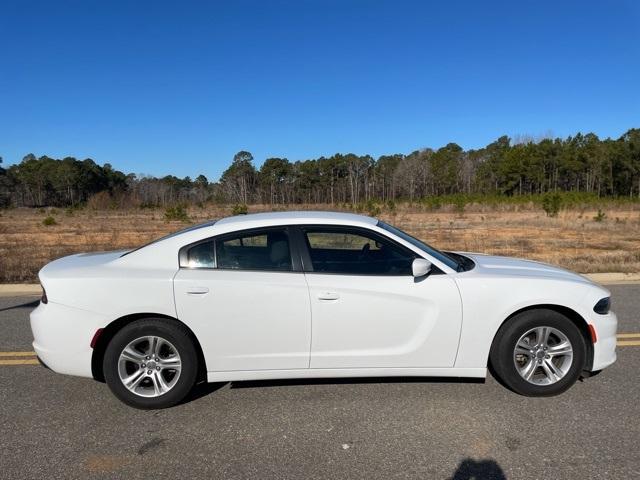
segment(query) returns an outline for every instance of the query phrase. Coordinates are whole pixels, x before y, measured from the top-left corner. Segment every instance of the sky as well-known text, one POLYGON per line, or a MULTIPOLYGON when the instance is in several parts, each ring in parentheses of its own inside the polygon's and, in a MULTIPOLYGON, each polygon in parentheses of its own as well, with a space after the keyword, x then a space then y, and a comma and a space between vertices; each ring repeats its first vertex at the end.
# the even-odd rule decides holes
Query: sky
POLYGON ((579 131, 615 138, 640 123, 640 1, 542 1, 531 2, 326 0, 270 1, 47 1, 1 0, 0 5, 0 152, 5 164, 17 163, 29 152, 37 156, 89 158, 126 172, 194 177, 202 173, 214 182, 239 150, 251 151, 258 167, 268 157, 284 157, 294 161, 341 153, 380 155, 440 147, 454 141, 466 149, 482 147, 502 135, 572 135, 579 131))

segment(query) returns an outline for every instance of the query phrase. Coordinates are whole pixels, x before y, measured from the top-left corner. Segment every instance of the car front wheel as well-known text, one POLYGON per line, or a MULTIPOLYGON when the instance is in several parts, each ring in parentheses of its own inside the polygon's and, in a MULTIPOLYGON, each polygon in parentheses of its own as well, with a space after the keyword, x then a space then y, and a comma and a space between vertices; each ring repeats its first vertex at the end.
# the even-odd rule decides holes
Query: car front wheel
POLYGON ((193 342, 187 329, 175 322, 165 319, 158 318, 134 321, 122 328, 112 339, 106 349, 103 366, 106 383, 114 394, 122 401, 131 406, 142 409, 154 409, 170 407, 183 400, 193 387, 196 379, 198 358, 193 342))
POLYGON ((579 329, 570 319, 558 312, 546 309, 537 309, 523 312, 515 316, 502 326, 493 343, 490 359, 494 371, 503 383, 517 393, 528 396, 550 396, 562 393, 574 384, 585 367, 586 357, 586 346, 584 337, 579 329))

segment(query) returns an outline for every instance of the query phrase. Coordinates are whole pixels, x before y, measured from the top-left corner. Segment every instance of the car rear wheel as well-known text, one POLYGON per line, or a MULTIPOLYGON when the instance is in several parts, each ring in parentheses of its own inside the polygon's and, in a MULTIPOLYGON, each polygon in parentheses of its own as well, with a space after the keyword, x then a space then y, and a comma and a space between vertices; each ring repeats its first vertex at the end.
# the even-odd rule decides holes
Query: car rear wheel
POLYGON ((122 328, 112 339, 106 349, 103 366, 106 383, 114 394, 122 401, 131 406, 142 409, 154 409, 170 407, 181 401, 190 391, 195 383, 198 369, 198 358, 191 336, 186 328, 171 320, 158 318, 134 321, 122 328))
POLYGON ((579 329, 570 319, 556 311, 545 309, 536 309, 517 314, 502 326, 495 338, 490 355, 490 361, 495 373, 504 384, 515 392, 527 396, 552 396, 564 392, 576 382, 584 368, 586 360, 586 346, 584 337, 579 329))

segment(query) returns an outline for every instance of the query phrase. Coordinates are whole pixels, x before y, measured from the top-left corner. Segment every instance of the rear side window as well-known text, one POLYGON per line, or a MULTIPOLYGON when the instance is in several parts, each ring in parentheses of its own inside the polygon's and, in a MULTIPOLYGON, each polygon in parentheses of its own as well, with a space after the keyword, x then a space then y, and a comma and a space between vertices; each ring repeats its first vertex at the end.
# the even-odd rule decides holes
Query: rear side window
POLYGON ((417 256, 392 242, 372 233, 364 232, 358 230, 322 228, 305 228, 305 235, 314 272, 363 275, 410 275, 412 261, 417 256))
POLYGON ((292 271, 292 264, 289 239, 286 229, 273 229, 257 230, 224 236, 194 245, 187 250, 187 266, 191 268, 216 268, 221 269, 244 270, 292 271))
POLYGON ((214 240, 210 240, 196 245, 190 248, 187 253, 187 266, 190 268, 215 268, 214 240))

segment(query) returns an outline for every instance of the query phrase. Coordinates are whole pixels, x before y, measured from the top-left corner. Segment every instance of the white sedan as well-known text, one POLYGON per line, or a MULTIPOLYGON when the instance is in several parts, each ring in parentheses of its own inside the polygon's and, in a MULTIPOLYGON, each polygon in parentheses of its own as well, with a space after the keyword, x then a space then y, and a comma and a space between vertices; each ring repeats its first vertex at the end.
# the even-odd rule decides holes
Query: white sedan
POLYGON ((36 353, 43 363, 56 372, 104 380, 119 399, 137 408, 161 408, 179 403, 199 380, 210 382, 292 378, 399 376, 484 377, 490 365, 501 382, 514 391, 529 396, 551 396, 567 390, 582 374, 603 369, 615 361, 617 318, 610 310, 610 292, 577 274, 538 262, 476 254, 441 252, 394 227, 370 217, 340 213, 310 212, 280 212, 231 217, 189 228, 135 250, 73 255, 49 263, 38 273, 44 292, 40 305, 30 315, 36 353))

